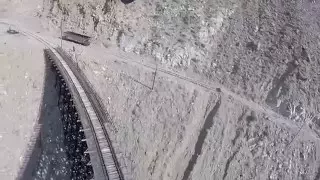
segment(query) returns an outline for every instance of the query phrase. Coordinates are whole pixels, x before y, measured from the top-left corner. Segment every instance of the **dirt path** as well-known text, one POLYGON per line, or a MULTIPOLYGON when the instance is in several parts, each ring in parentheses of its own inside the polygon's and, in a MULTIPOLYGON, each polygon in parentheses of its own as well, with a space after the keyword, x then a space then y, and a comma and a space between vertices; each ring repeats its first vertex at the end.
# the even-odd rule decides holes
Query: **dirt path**
MULTIPOLYGON (((115 118, 110 122, 106 122, 106 126, 112 133, 113 141, 120 144, 117 149, 125 154, 125 159, 129 159, 133 165, 127 162, 126 166, 130 167, 133 177, 145 176, 147 168, 150 177, 175 178, 180 179, 185 171, 185 178, 190 177, 197 178, 222 177, 226 178, 234 177, 233 171, 240 173, 242 177, 253 178, 288 178, 303 175, 295 174, 293 169, 287 169, 287 161, 293 161, 295 165, 305 169, 304 173, 312 177, 316 172, 316 163, 319 159, 318 150, 319 141, 314 131, 310 131, 308 126, 300 126, 273 111, 245 99, 229 91, 222 86, 208 86, 215 83, 199 83, 199 80, 194 80, 183 75, 158 67, 159 71, 154 92, 149 92, 148 99, 144 99, 142 95, 151 90, 145 87, 141 89, 141 85, 131 79, 138 79, 141 83, 145 77, 150 83, 152 78, 144 73, 152 74, 156 68, 152 66, 131 61, 136 59, 131 55, 131 59, 123 55, 108 53, 108 60, 102 61, 97 52, 93 57, 93 49, 84 49, 83 55, 78 62, 100 94, 105 97, 114 97, 110 99, 104 99, 109 112, 115 118), (198 105, 202 104, 199 98, 209 92, 216 94, 217 90, 221 92, 224 97, 217 117, 211 118, 205 112, 206 122, 213 123, 212 127, 203 131, 209 133, 207 138, 201 138, 202 121, 197 128, 187 129, 195 134, 190 139, 183 130, 177 134, 164 127, 163 132, 156 135, 156 128, 149 132, 142 129, 152 126, 156 119, 152 119, 151 124, 145 124, 149 116, 153 117, 163 116, 162 111, 170 107, 184 107, 186 103, 178 99, 180 93, 182 95, 189 91, 183 90, 179 93, 175 92, 183 86, 191 87, 197 92, 196 99, 191 101, 198 101, 198 105), (144 113, 153 106, 153 101, 161 97, 165 97, 167 93, 172 94, 177 103, 182 105, 161 105, 162 112, 144 113), (154 151, 145 149, 146 154, 142 155, 144 143, 150 144, 152 142, 156 142, 154 151), (247 171, 241 170, 245 163, 262 174, 251 174, 247 171), (168 82, 179 85, 169 91, 166 84, 163 88, 163 95, 159 94, 162 84, 168 82), (307 154, 302 161, 294 160, 295 154, 299 152, 307 154), (177 141, 172 150, 169 143, 177 135, 183 139, 177 141), (144 139, 139 133, 150 133, 155 139, 144 139), (266 161, 261 159, 259 153, 266 153, 265 157, 270 157, 266 164, 258 163, 266 161), (158 135, 162 136, 170 132, 171 135, 160 141, 156 140, 158 135), (275 166, 285 166, 284 171, 273 171, 275 166), (145 165, 135 163, 149 158, 151 165, 147 161, 145 165), (175 162, 185 162, 183 167, 179 170, 175 162), (129 67, 140 67, 138 75, 129 67), (162 169, 159 163, 176 169, 162 169), (180 143, 188 145, 183 149, 176 148, 180 143), (129 131, 137 134, 127 140, 129 131), (205 141, 199 150, 199 138, 205 141), (136 138, 137 142, 132 145, 126 144, 136 138), (175 161, 167 161, 173 156, 177 156, 175 161), (288 175, 281 173, 289 170, 293 172, 288 175), (221 125, 221 135, 213 129, 219 129, 221 125), (178 156, 183 152, 188 154, 184 157, 178 156), (122 105, 127 97, 130 102, 122 105), (108 89, 100 89, 105 83, 108 89), (168 150, 159 153, 161 147, 168 150), (210 149, 216 149, 213 153, 208 154, 210 149), (233 162, 238 160, 240 164, 236 166, 233 162), (217 138, 221 140, 211 144, 207 142, 215 142, 217 138), (109 80, 105 81, 100 78, 101 76, 109 80), (298 148, 302 145, 310 148, 298 148), (292 152, 292 157, 285 155, 292 152), (130 112, 126 116, 122 112, 130 112), (128 87, 135 89, 134 91, 128 89, 128 87), (213 161, 206 161, 212 157, 213 161), (247 157, 252 160, 246 162, 247 157), (230 123, 223 124, 224 120, 230 123), (232 134, 227 137, 223 134, 232 134), (132 122, 126 120, 133 118, 132 122), (132 128, 127 125, 132 123, 132 128), (193 152, 193 147, 198 150, 193 152), (123 82, 124 86, 118 86, 123 82), (232 114, 224 114, 232 111, 232 114), (268 144, 274 145, 268 148, 268 144), (205 174, 201 172, 211 171, 205 174), (103 70, 102 66, 108 68, 103 70), (111 79, 111 84, 107 85, 111 79), (119 90, 114 91, 114 87, 119 90), (120 87, 124 88, 122 92, 120 87), (190 167, 187 167, 189 161, 190 167), (245 119, 244 123, 240 122, 245 119)), ((181 126, 181 123, 174 123, 170 126, 181 126)), ((66 43, 65 48, 74 46, 66 43)), ((191 109, 190 114, 197 113, 191 109)), ((166 101, 160 101, 156 104, 161 104, 166 101)), ((194 103, 191 107, 196 108, 194 103)), ((161 117, 157 120, 162 121, 161 117)), ((186 125, 192 122, 188 121, 186 125)))
MULTIPOLYGON (((101 97, 111 117, 105 124, 118 151, 122 153, 124 159, 121 163, 135 179, 315 179, 319 178, 320 147, 319 98, 318 58, 319 54, 319 29, 318 22, 320 3, 313 1, 219 1, 169 1, 157 0, 152 3, 146 0, 141 0, 126 6, 116 1, 104 1, 86 2, 70 1, 67 5, 64 1, 44 2, 43 14, 51 20, 45 19, 47 29, 58 27, 63 16, 67 18, 63 28, 91 35, 97 38, 91 46, 85 48, 71 43, 64 42, 63 47, 71 53, 101 97), (220 97, 221 101, 216 111, 214 105, 220 97), (156 68, 157 72, 156 81, 153 81, 156 68), (150 88, 154 82, 154 90, 150 88), (213 117, 211 111, 216 112, 213 117)), ((45 43, 59 45, 58 34, 26 33, 45 43), (43 37, 47 42, 39 39, 38 35, 43 37)))

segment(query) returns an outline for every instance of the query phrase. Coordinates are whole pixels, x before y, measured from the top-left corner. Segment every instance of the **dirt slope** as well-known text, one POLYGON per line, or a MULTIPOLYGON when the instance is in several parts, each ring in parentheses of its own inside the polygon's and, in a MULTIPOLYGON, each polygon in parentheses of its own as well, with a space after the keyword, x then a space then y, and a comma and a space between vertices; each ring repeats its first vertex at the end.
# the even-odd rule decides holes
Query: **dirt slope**
MULTIPOLYGON (((163 72, 158 71, 153 91, 148 88, 152 85, 154 71, 141 64, 140 58, 133 55, 126 56, 115 50, 109 50, 98 54, 99 47, 83 48, 79 47, 82 56, 77 56, 77 61, 99 94, 103 99, 111 118, 106 124, 118 152, 123 153, 120 157, 126 160, 121 162, 134 179, 252 179, 290 179, 298 177, 302 179, 314 179, 318 173, 319 149, 319 142, 318 137, 314 132, 310 133, 308 125, 315 125, 313 117, 294 113, 288 118, 276 116, 268 111, 255 107, 234 95, 217 86, 217 90, 209 90, 190 82, 163 72), (303 126, 292 122, 293 118, 309 122, 303 126)), ((74 45, 70 45, 71 52, 74 45)))
POLYGON ((152 55, 156 62, 181 71, 192 72, 199 74, 214 81, 219 82, 238 94, 242 95, 251 100, 268 105, 278 111, 281 104, 286 107, 289 101, 302 102, 304 107, 313 112, 316 107, 318 89, 312 85, 317 83, 318 52, 318 29, 317 20, 319 3, 314 1, 296 1, 292 2, 282 1, 187 1, 164 1, 160 0, 152 2, 140 0, 126 6, 119 1, 89 1, 83 2, 73 1, 58 1, 48 1, 44 12, 56 26, 60 26, 60 21, 64 18, 63 25, 64 29, 70 29, 97 37, 107 47, 115 46, 125 51, 141 55, 152 55))
POLYGON ((88 49, 79 49, 79 59, 83 58, 83 67, 104 100, 112 117, 110 128, 115 140, 131 163, 131 173, 135 179, 221 179, 317 179, 319 175, 318 165, 319 157, 318 87, 319 79, 318 71, 319 65, 318 33, 319 29, 317 22, 319 3, 315 1, 184 1, 151 1, 142 0, 125 6, 119 1, 88 1, 84 2, 72 1, 56 1, 46 2, 51 5, 43 10, 58 28, 63 17, 63 27, 93 36, 103 48, 92 50, 91 57, 88 49), (187 84, 176 77, 158 78, 153 91, 148 90, 148 85, 152 84, 152 70, 120 63, 122 68, 111 64, 116 58, 110 55, 114 47, 122 51, 139 55, 140 59, 131 55, 126 56, 129 63, 134 60, 144 62, 177 72, 188 77, 197 77, 204 82, 214 83, 222 92, 187 84), (273 113, 281 115, 275 117, 273 113))
POLYGON ((38 121, 40 106, 42 98, 44 76, 44 66, 42 50, 43 46, 38 42, 27 37, 21 34, 8 34, 7 31, 10 27, 0 23, 0 118, 0 179, 13 179, 18 175, 19 168, 22 164, 35 127, 38 121), (28 43, 29 46, 27 46, 22 42, 28 43))
MULTIPOLYGON (((111 119, 106 124, 121 159, 121 163, 134 179, 313 179, 320 179, 320 124, 318 114, 319 88, 319 60, 319 27, 318 22, 320 2, 314 1, 261 1, 218 1, 190 1, 140 0, 126 6, 119 1, 101 0, 78 1, 46 0, 41 6, 41 12, 38 16, 49 30, 58 30, 63 18, 63 30, 71 30, 93 36, 95 40, 92 46, 82 47, 67 42, 63 45, 76 59, 103 100, 111 119), (151 91, 155 70, 158 69, 154 87, 151 91)), ((46 38, 58 44, 56 38, 46 38)))

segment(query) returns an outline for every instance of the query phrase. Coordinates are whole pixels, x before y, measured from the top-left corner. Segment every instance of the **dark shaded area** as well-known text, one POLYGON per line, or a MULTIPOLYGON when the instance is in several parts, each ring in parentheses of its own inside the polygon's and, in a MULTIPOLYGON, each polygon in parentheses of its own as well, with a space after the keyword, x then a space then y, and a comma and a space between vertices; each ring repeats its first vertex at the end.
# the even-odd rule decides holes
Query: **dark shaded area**
POLYGON ((305 47, 302 47, 301 52, 301 57, 307 61, 309 63, 311 60, 305 47))
POLYGON ((71 169, 70 174, 71 179, 93 179, 93 167, 89 164, 90 160, 89 154, 84 152, 88 149, 87 142, 83 140, 87 138, 84 133, 82 123, 81 123, 76 104, 74 100, 68 84, 65 80, 61 73, 59 68, 56 67, 52 58, 49 54, 47 49, 45 50, 46 56, 52 63, 53 74, 55 78, 55 89, 57 90, 59 97, 57 102, 60 113, 60 119, 62 124, 63 132, 63 137, 64 143, 66 147, 66 153, 69 165, 71 169))
POLYGON ((314 179, 315 180, 319 180, 320 178, 320 165, 317 170, 317 173, 314 179))
POLYGON ((239 66, 239 62, 236 62, 233 66, 231 73, 233 75, 237 74, 240 69, 239 66))
MULTIPOLYGON (((289 76, 293 74, 293 73, 297 68, 298 66, 293 62, 289 62, 286 70, 280 77, 279 79, 274 80, 273 87, 268 93, 266 100, 266 103, 274 110, 280 110, 284 108, 282 108, 280 109, 276 107, 277 103, 278 95, 278 92, 280 96, 280 94, 284 94, 286 93, 287 86, 286 88, 285 82, 288 78, 289 76), (280 93, 279 92, 280 88, 282 88, 281 93, 280 93)), ((285 115, 288 113, 285 111, 281 111, 280 114, 285 115)))
POLYGON ((92 16, 94 25, 94 29, 96 32, 97 28, 98 24, 99 24, 99 20, 96 16, 92 16))
POLYGON ((238 128, 237 127, 235 136, 232 140, 232 142, 231 140, 233 147, 235 145, 238 138, 240 137, 242 131, 243 132, 244 131, 243 128, 238 128))
POLYGON ((213 125, 213 119, 220 107, 221 103, 221 99, 219 99, 215 106, 213 108, 208 115, 202 128, 198 137, 198 139, 195 145, 195 148, 194 153, 191 158, 185 171, 183 176, 182 180, 188 180, 190 175, 193 170, 195 164, 196 164, 198 157, 201 153, 204 142, 208 133, 208 131, 213 125))
MULTIPOLYGON (((108 143, 111 154, 110 160, 112 159, 115 165, 115 171, 113 172, 109 172, 112 173, 114 177, 116 173, 117 177, 122 180, 124 179, 124 175, 123 174, 118 160, 107 131, 104 124, 106 123, 110 123, 111 118, 109 114, 105 109, 106 109, 103 104, 102 101, 86 77, 84 73, 79 67, 72 59, 62 48, 59 47, 55 49, 65 61, 72 71, 80 83, 88 98, 95 112, 98 117, 99 122, 101 125, 103 133, 105 138, 108 143)), ((102 153, 101 156, 102 158, 102 153)))
POLYGON ((85 141, 82 140, 86 138, 84 134, 82 125, 79 119, 76 107, 73 101, 67 85, 54 64, 49 59, 45 53, 45 74, 41 107, 39 113, 38 127, 40 127, 37 134, 32 138, 26 154, 26 160, 19 173, 18 179, 26 180, 35 179, 80 179, 84 180, 93 178, 93 170, 90 162, 90 158, 89 154, 85 153, 88 147, 85 141))
MULTIPOLYGON (((72 42, 86 46, 89 46, 90 45, 90 41, 91 37, 84 35, 69 31, 65 32, 64 31, 62 38, 64 40, 72 42)), ((97 25, 96 23, 95 27, 97 25)))
POLYGON ((230 159, 229 157, 226 163, 225 170, 224 168, 223 180, 225 179, 228 173, 227 173, 230 166, 230 164, 235 157, 238 152, 239 152, 239 147, 230 157, 230 159))
POLYGON ((249 42, 246 44, 246 48, 252 51, 257 51, 258 49, 258 45, 253 42, 249 42))
POLYGON ((12 34, 19 34, 19 32, 10 28, 7 30, 7 33, 12 34))
POLYGON ((250 123, 257 120, 257 119, 256 115, 254 111, 252 111, 250 115, 246 117, 247 125, 250 125, 250 123))
POLYGON ((117 46, 120 47, 121 43, 121 37, 125 35, 124 31, 123 31, 121 28, 118 32, 116 40, 117 46))
POLYGON ((85 18, 86 14, 84 6, 80 4, 77 4, 77 9, 78 7, 79 13, 83 16, 81 17, 85 18))
POLYGON ((134 0, 121 0, 122 3, 127 4, 134 2, 134 0))
POLYGON ((111 12, 111 7, 110 2, 111 4, 112 0, 105 0, 104 6, 103 6, 102 10, 104 15, 110 12, 111 12))
POLYGON ((305 81, 309 80, 308 79, 303 73, 299 71, 297 74, 297 76, 296 76, 298 80, 305 81))
MULTIPOLYGON (((233 146, 235 145, 237 140, 240 136, 241 134, 244 130, 242 127, 238 127, 236 130, 236 132, 235 136, 232 140, 231 142, 233 146)), ((245 115, 247 111, 245 110, 244 110, 237 120, 238 123, 243 120, 245 115)))
MULTIPOLYGON (((31 142, 27 150, 25 157, 25 161, 22 166, 20 170, 19 175, 17 179, 27 180, 34 179, 44 179, 56 176, 56 172, 51 167, 43 167, 43 165, 49 165, 52 158, 59 159, 59 157, 55 157, 56 153, 52 148, 52 154, 51 158, 45 157, 47 153, 45 149, 51 149, 45 146, 49 144, 44 141, 51 141, 56 139, 56 136, 49 136, 57 134, 53 134, 47 133, 50 121, 59 121, 60 119, 58 111, 53 111, 52 107, 57 105, 57 100, 58 96, 56 95, 54 87, 52 83, 54 82, 50 65, 46 60, 45 63, 45 75, 43 89, 42 100, 39 111, 39 118, 36 127, 37 127, 34 131, 38 132, 32 138, 30 141, 31 142), (41 174, 41 171, 45 168, 47 168, 46 174, 41 174)), ((66 173, 68 173, 69 169, 66 169, 66 173)), ((66 147, 60 147, 63 149, 66 147)))
MULTIPOLYGON (((314 132, 318 139, 320 139, 320 118, 318 117, 314 117, 309 125, 308 125, 310 129, 314 132)), ((320 166, 319 168, 319 175, 320 173, 320 166)))

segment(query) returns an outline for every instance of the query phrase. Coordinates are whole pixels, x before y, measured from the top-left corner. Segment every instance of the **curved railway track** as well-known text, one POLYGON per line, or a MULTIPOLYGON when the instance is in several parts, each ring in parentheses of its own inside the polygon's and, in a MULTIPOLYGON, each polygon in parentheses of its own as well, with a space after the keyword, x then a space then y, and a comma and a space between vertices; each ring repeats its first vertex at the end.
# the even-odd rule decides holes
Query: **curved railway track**
MULTIPOLYGON (((103 112, 102 104, 94 91, 86 79, 84 75, 67 55, 60 49, 53 49, 51 44, 34 34, 26 32, 23 33, 33 37, 46 45, 49 49, 46 50, 47 57, 52 60, 49 61, 56 65, 55 69, 58 73, 59 81, 68 83, 68 89, 72 95, 74 101, 83 127, 79 131, 84 132, 87 145, 88 145, 88 149, 85 153, 90 155, 90 159, 94 174, 94 179, 124 179, 122 172, 113 149, 107 132, 102 122, 108 121, 108 115, 103 112)), ((215 90, 215 88, 221 88, 222 92, 232 97, 246 105, 258 111, 274 116, 271 120, 279 124, 283 124, 299 132, 304 130, 299 127, 294 123, 285 118, 268 108, 254 102, 247 100, 240 96, 228 90, 221 85, 214 83, 206 83, 203 81, 199 81, 165 69, 158 68, 158 71, 166 75, 169 75, 195 84, 209 90, 215 90)), ((151 69, 156 69, 155 67, 145 64, 141 64, 144 66, 151 69)))
MULTIPOLYGON (((83 165, 85 168, 79 169, 73 167, 72 171, 76 171, 71 179, 84 179, 107 180, 123 180, 125 179, 107 131, 103 123, 108 121, 109 115, 104 112, 104 106, 96 93, 83 73, 68 55, 61 48, 53 49, 54 45, 46 41, 37 35, 29 32, 18 27, 20 33, 21 33, 34 38, 45 45, 47 49, 44 50, 46 60, 52 65, 52 69, 56 75, 56 83, 55 85, 58 90, 60 96, 58 102, 59 109, 63 116, 61 119, 64 124, 65 144, 69 141, 75 141, 78 143, 69 143, 69 146, 75 146, 74 151, 79 151, 83 150, 83 152, 76 152, 79 155, 71 155, 75 152, 67 153, 69 158, 76 158, 72 160, 75 167, 83 165)), ((1 24, 5 24, 11 26, 15 26, 6 22, 0 21, 1 24)), ((20 176, 20 180, 25 178, 20 176)))
MULTIPOLYGON (((249 107, 255 110, 255 111, 267 114, 273 118, 268 119, 276 124, 283 125, 295 131, 299 131, 301 127, 287 118, 279 114, 268 107, 247 99, 229 90, 222 85, 218 83, 214 82, 209 82, 209 81, 197 78, 192 78, 165 68, 157 67, 157 68, 152 65, 145 63, 138 62, 130 59, 129 62, 128 57, 124 56, 118 56, 122 61, 137 64, 140 66, 160 72, 164 75, 171 77, 174 77, 180 80, 186 81, 196 85, 210 91, 214 91, 218 88, 225 94, 232 97, 236 100, 249 107)), ((24 30, 22 30, 23 33, 34 38, 38 40, 44 44, 48 47, 54 47, 48 42, 43 40, 42 38, 35 34, 30 33, 24 30)), ((307 133, 313 138, 318 137, 313 133, 307 133)), ((14 26, 11 24, 0 20, 0 23, 14 26)), ((21 30, 19 27, 19 33, 21 30)), ((305 130, 300 130, 303 131, 305 130)))
POLYGON ((72 178, 78 179, 80 174, 81 179, 89 179, 94 177, 94 179, 123 180, 124 178, 114 150, 105 127, 104 124, 107 120, 109 116, 104 113, 102 104, 95 92, 92 88, 84 75, 62 49, 45 49, 45 57, 50 61, 52 68, 56 73, 56 83, 55 85, 58 90, 60 97, 58 103, 62 115, 62 119, 64 126, 65 137, 66 137, 65 143, 67 143, 69 147, 69 152, 68 156, 73 163, 72 174, 72 178), (93 172, 93 177, 90 170, 92 166, 93 172), (87 175, 81 176, 81 174, 89 174, 87 175))

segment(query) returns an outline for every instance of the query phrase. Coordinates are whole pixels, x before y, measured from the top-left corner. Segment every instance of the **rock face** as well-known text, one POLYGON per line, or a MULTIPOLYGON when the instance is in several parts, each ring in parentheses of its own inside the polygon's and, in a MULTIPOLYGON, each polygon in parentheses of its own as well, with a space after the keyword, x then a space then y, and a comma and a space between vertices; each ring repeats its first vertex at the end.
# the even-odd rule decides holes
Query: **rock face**
POLYGON ((156 62, 181 71, 193 72, 220 83, 235 92, 257 102, 267 104, 276 110, 283 103, 293 100, 300 102, 313 109, 317 106, 314 103, 319 99, 311 99, 306 97, 316 97, 319 88, 309 86, 318 82, 317 78, 318 56, 318 29, 317 20, 319 3, 311 1, 306 2, 302 1, 289 2, 281 1, 259 1, 255 2, 239 1, 221 1, 217 0, 211 1, 171 1, 157 0, 152 2, 144 0, 125 5, 119 1, 85 1, 87 2, 54 0, 45 2, 43 13, 49 17, 50 21, 58 27, 63 18, 63 27, 68 30, 72 30, 90 35, 102 41, 106 47, 116 46, 126 52, 132 52, 139 55, 148 55, 153 57, 156 62))
POLYGON ((92 36, 102 43, 105 48, 105 53, 87 58, 90 54, 89 50, 84 49, 83 54, 84 69, 93 85, 97 88, 113 118, 108 126, 115 141, 130 161, 131 173, 135 179, 316 179, 320 178, 319 167, 319 99, 319 33, 320 1, 285 1, 210 0, 171 1, 163 0, 140 0, 126 5, 119 1, 104 0, 76 1, 51 0, 44 2, 42 17, 47 18, 52 26, 58 28, 63 18, 63 28, 92 36), (199 77, 208 84, 215 83, 221 92, 205 89, 188 83, 170 75, 160 76, 157 80, 153 91, 144 88, 127 77, 133 77, 141 82, 150 84, 153 71, 147 70, 141 66, 126 65, 108 62, 106 54, 111 47, 118 47, 121 51, 141 56, 151 56, 154 62, 160 66, 190 77, 199 77), (98 69, 107 65, 111 68, 98 69), (122 72, 114 70, 122 67, 122 72))
POLYGON ((137 1, 126 6, 119 1, 86 1, 84 4, 78 1, 57 1, 47 1, 49 8, 44 11, 48 12, 53 22, 58 26, 61 19, 65 18, 64 23, 67 29, 72 29, 105 38, 117 46, 125 51, 133 52, 137 54, 148 55, 153 55, 159 62, 175 67, 185 68, 195 63, 207 66, 209 62, 204 61, 213 53, 209 51, 216 49, 217 44, 220 40, 221 34, 225 29, 223 25, 224 20, 230 17, 234 12, 235 8, 235 4, 231 2, 226 3, 220 2, 190 1, 191 2, 179 1, 168 2, 160 0, 151 2, 147 1, 137 1))

